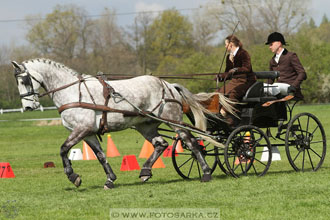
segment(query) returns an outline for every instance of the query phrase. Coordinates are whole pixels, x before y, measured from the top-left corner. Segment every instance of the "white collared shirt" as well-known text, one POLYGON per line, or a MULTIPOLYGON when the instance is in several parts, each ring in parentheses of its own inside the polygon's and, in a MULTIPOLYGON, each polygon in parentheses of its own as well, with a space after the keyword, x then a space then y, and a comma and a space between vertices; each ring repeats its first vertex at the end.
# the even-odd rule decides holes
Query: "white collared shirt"
POLYGON ((233 53, 232 52, 233 56, 237 56, 236 55, 239 49, 239 47, 237 47, 233 53))
POLYGON ((284 50, 284 48, 282 48, 282 51, 278 54, 276 54, 275 59, 275 60, 278 64, 281 54, 282 56, 282 54, 284 50))

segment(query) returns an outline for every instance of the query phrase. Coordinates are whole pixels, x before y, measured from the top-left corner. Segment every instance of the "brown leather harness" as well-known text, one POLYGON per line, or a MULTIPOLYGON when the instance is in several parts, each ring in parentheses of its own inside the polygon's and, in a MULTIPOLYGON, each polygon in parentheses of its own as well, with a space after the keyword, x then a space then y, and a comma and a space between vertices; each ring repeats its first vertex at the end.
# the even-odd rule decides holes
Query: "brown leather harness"
POLYGON ((106 83, 102 75, 96 77, 101 84, 103 88, 103 96, 105 101, 104 105, 96 104, 94 99, 86 84, 86 78, 84 78, 80 75, 78 75, 78 80, 71 83, 52 90, 44 93, 38 96, 40 97, 51 94, 53 96, 55 92, 65 89, 75 84, 79 83, 78 89, 79 91, 79 101, 77 102, 70 103, 60 106, 58 110, 60 114, 65 110, 72 108, 82 108, 94 110, 98 111, 102 111, 102 117, 100 120, 99 129, 97 133, 98 135, 102 135, 109 131, 107 123, 107 113, 112 112, 116 113, 120 113, 127 117, 131 116, 141 116, 145 117, 146 115, 151 114, 158 108, 160 108, 158 116, 161 120, 160 116, 165 104, 169 102, 174 102, 178 104, 182 107, 182 103, 175 99, 173 93, 164 81, 160 79, 163 88, 162 91, 162 97, 159 103, 150 111, 138 111, 138 112, 116 109, 112 108, 108 106, 110 98, 115 94, 119 95, 121 94, 116 93, 113 87, 106 83), (81 101, 81 84, 83 83, 93 103, 87 103, 81 101), (165 86, 169 91, 173 99, 165 98, 165 86))

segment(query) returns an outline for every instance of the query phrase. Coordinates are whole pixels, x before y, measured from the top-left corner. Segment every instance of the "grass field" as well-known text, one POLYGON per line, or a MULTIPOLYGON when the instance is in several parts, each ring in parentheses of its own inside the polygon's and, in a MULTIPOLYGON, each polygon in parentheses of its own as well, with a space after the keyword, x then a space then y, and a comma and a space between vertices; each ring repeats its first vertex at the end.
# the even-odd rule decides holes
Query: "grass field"
MULTIPOLYGON (((76 188, 68 180, 64 173, 59 153, 60 147, 69 133, 63 126, 38 122, 16 121, 23 118, 48 118, 60 117, 56 111, 13 113, 0 115, 0 120, 10 120, 5 122, 0 122, 0 162, 10 162, 16 177, 9 179, 0 179, 0 219, 110 219, 110 208, 193 208, 197 210, 203 208, 215 208, 220 210, 220 219, 330 219, 330 162, 327 156, 321 169, 316 172, 295 172, 290 166, 286 157, 284 148, 280 148, 282 161, 273 162, 267 174, 263 177, 256 177, 252 176, 235 179, 222 173, 219 168, 215 169, 212 182, 202 183, 197 180, 187 181, 180 178, 172 166, 171 158, 162 158, 167 168, 153 169, 153 177, 146 183, 141 183, 138 177, 140 171, 120 171, 122 156, 108 159, 118 178, 115 184, 116 188, 108 191, 103 190, 103 185, 106 179, 103 169, 97 161, 73 161, 73 167, 76 173, 81 174, 83 182, 80 188, 76 188), (48 161, 54 161, 56 168, 43 168, 43 164, 48 161)), ((112 138, 121 155, 133 154, 138 155, 145 140, 133 129, 120 132, 112 133, 112 138)), ((297 106, 294 112, 310 112, 316 115, 321 121, 329 138, 330 125, 329 112, 330 105, 297 106)), ((145 159, 137 159, 141 167, 145 159)), ((101 144, 106 150, 106 141, 101 144)), ((78 147, 83 147, 80 142, 78 147)))

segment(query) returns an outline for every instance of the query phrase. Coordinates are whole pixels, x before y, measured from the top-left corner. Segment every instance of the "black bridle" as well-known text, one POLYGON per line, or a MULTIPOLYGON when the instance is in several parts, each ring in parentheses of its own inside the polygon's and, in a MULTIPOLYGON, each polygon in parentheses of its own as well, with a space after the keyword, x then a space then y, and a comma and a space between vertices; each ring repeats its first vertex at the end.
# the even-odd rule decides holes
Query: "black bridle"
POLYGON ((21 94, 20 93, 20 98, 23 99, 30 101, 35 101, 28 98, 27 97, 32 95, 36 95, 39 96, 39 92, 34 90, 33 81, 31 80, 33 80, 40 84, 40 86, 43 86, 43 84, 32 75, 31 75, 23 63, 24 70, 18 69, 19 68, 15 68, 15 76, 17 84, 17 86, 19 82, 18 81, 19 77, 22 81, 22 83, 26 88, 29 87, 31 88, 30 92, 27 88, 27 93, 21 94), (25 74, 27 75, 24 75, 25 74))

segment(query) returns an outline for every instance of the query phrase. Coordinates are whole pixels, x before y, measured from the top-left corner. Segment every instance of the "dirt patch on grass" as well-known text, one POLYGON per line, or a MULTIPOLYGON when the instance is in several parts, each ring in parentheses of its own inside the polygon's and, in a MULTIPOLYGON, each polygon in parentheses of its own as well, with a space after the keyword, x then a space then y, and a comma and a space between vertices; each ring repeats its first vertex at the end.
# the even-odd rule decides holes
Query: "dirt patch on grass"
POLYGON ((55 126, 62 125, 62 121, 60 119, 58 120, 43 120, 36 122, 36 125, 39 126, 55 126))

